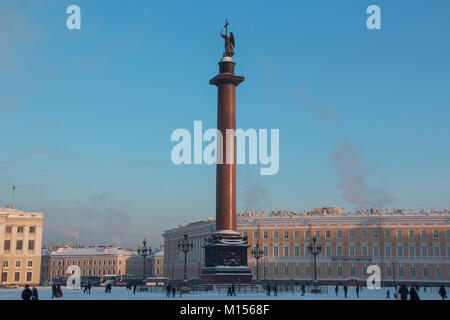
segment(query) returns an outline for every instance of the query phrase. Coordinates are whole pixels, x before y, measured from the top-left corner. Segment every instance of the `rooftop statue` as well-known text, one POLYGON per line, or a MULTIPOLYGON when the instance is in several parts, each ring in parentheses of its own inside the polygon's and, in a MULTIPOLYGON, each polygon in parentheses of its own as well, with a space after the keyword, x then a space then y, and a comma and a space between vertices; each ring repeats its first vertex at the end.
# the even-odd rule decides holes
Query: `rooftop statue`
POLYGON ((232 57, 234 54, 234 49, 235 45, 234 36, 232 32, 231 31, 229 36, 228 34, 228 30, 227 30, 229 23, 226 19, 225 28, 225 34, 223 34, 223 30, 221 30, 221 37, 224 38, 225 42, 225 51, 223 55, 225 58, 225 56, 232 57))

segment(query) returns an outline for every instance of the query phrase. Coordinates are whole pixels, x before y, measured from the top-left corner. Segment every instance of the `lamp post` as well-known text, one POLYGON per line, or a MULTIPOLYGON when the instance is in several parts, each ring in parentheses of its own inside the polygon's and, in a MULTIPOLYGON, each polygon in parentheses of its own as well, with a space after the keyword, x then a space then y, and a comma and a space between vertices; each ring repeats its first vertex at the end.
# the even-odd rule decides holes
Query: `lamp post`
POLYGON ((322 248, 320 244, 321 243, 316 243, 317 240, 315 236, 313 236, 312 241, 313 242, 308 245, 308 249, 309 253, 313 255, 314 267, 314 274, 313 287, 311 291, 313 293, 320 293, 321 290, 318 286, 317 275, 316 258, 318 254, 320 254, 322 248))
POLYGON ((184 273, 183 280, 186 285, 187 281, 187 264, 186 266, 187 260, 187 253, 193 249, 193 244, 187 241, 188 236, 187 233, 184 233, 184 239, 178 243, 178 247, 180 251, 184 253, 184 273))
POLYGON ((152 251, 151 246, 147 247, 147 242, 145 238, 143 241, 143 245, 142 250, 138 245, 137 253, 143 257, 143 270, 144 282, 146 278, 145 269, 145 265, 146 257, 150 255, 152 251))
POLYGON ((251 252, 252 256, 256 259, 256 280, 259 281, 259 259, 263 256, 264 252, 259 246, 259 243, 256 243, 255 247, 253 248, 251 252))

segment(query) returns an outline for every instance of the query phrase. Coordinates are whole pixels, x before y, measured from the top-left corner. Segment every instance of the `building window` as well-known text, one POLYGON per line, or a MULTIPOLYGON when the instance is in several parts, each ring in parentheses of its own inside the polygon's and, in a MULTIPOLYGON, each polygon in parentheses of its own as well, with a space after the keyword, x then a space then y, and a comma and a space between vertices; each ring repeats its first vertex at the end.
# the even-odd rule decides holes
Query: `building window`
POLYGON ((305 239, 310 239, 310 232, 311 231, 307 230, 305 232, 305 239))
POLYGON ((10 240, 5 240, 4 243, 4 249, 5 251, 9 251, 10 249, 10 240))
POLYGON ((331 234, 330 230, 326 230, 325 232, 325 236, 328 240, 329 239, 331 238, 331 234))
POLYGON ((35 245, 35 241, 33 240, 29 240, 28 243, 28 250, 30 251, 34 251, 35 245))
POLYGON ((386 273, 388 277, 392 277, 392 268, 391 267, 387 267, 386 272, 386 273))
POLYGON ((284 257, 288 257, 289 255, 289 248, 290 247, 286 246, 284 248, 284 257))
POLYGON ((327 266, 327 267, 326 271, 327 269, 326 273, 327 271, 327 276, 331 276, 332 275, 332 271, 331 266, 327 266))
POLYGON ((426 230, 421 230, 420 234, 422 239, 426 238, 426 230))
POLYGON ((318 229, 316 232, 315 230, 315 235, 316 239, 319 239, 320 237, 320 232, 318 229))
POLYGON ((426 257, 428 256, 427 247, 423 246, 421 248, 421 255, 422 257, 426 257))
POLYGON ((7 280, 7 272, 3 272, 2 275, 1 280, 2 282, 6 282, 7 280))
POLYGON ((4 261, 3 262, 3 267, 8 267, 8 261, 6 260, 4 261))
POLYGON ((264 239, 267 239, 268 237, 268 232, 266 231, 264 231, 263 234, 264 239))
POLYGON ((337 256, 342 256, 343 254, 342 249, 342 245, 338 245, 336 246, 337 252, 337 256))
POLYGON ((366 238, 367 236, 367 230, 363 229, 361 231, 361 236, 362 238, 366 238))
POLYGON ((403 247, 402 245, 398 245, 397 248, 397 256, 399 257, 403 257, 403 247))
POLYGON ((441 269, 438 267, 436 267, 436 278, 440 279, 441 277, 441 269))
POLYGON ((438 230, 433 230, 433 236, 434 238, 438 238, 439 237, 439 233, 438 230))
POLYGON ((349 238, 354 239, 355 237, 355 231, 353 230, 349 230, 349 238))
POLYGON ((254 239, 258 239, 258 231, 254 231, 253 233, 253 237, 254 239))
POLYGON ((384 237, 386 238, 390 238, 390 230, 384 230, 384 237))
POLYGON ((368 256, 368 246, 366 245, 362 245, 361 248, 362 256, 368 256))
POLYGON ((14 277, 14 281, 16 282, 20 281, 20 272, 15 272, 14 277))
POLYGON ((298 276, 300 275, 300 269, 298 265, 296 265, 295 268, 295 275, 298 276))
POLYGON ((440 257, 440 247, 439 245, 435 245, 433 249, 434 255, 434 257, 440 257))
POLYGON ((311 267, 307 266, 305 268, 305 275, 306 277, 310 276, 310 268, 311 267))
POLYGON ((328 244, 325 249, 326 250, 325 253, 326 251, 326 256, 329 257, 331 256, 331 248, 328 244))
POLYGON ((295 239, 298 239, 299 237, 299 231, 294 231, 294 235, 295 239))
POLYGON ((391 255, 391 245, 385 245, 385 255, 386 257, 390 257, 391 255))
POLYGON ((34 226, 30 226, 29 229, 29 233, 32 234, 36 233, 36 227, 34 226))
POLYGON ((284 231, 284 239, 288 239, 289 237, 289 232, 288 231, 284 231))
POLYGON ((341 277, 342 277, 342 269, 343 271, 342 266, 338 266, 338 276, 341 277))
POLYGON ((248 238, 248 234, 247 231, 244 231, 243 234, 243 236, 248 238))
POLYGON ((274 266, 274 276, 278 276, 278 266, 274 266))
POLYGON ((343 238, 342 237, 342 231, 341 230, 337 230, 336 237, 339 239, 343 238))
POLYGON ((351 256, 355 256, 355 249, 354 244, 350 244, 349 247, 349 255, 351 256))
POLYGON ((32 272, 27 272, 26 281, 28 282, 32 281, 32 272))
POLYGON ((285 265, 284 272, 285 276, 289 276, 289 266, 287 265, 285 265))
POLYGON ((412 229, 408 231, 408 237, 410 238, 414 238, 414 229, 413 231, 412 229))
POLYGON ((31 260, 29 261, 27 261, 27 265, 28 267, 32 267, 33 265, 33 261, 31 260))
POLYGON ((416 277, 416 268, 415 267, 411 267, 410 269, 411 277, 416 277))
POLYGON ((277 257, 278 257, 278 245, 274 245, 274 249, 273 247, 274 251, 274 256, 277 257))
POLYGON ((424 277, 428 277, 429 275, 429 271, 428 267, 424 267, 423 270, 423 275, 424 277))
POLYGON ((351 266, 350 271, 350 275, 353 277, 355 277, 355 267, 353 266, 351 266))
POLYGON ((446 230, 446 238, 450 238, 450 229, 448 230, 446 230))
POLYGON ((296 257, 300 256, 300 249, 298 245, 297 244, 294 248, 294 252, 296 257))
POLYGON ((10 227, 12 226, 6 226, 5 231, 5 233, 11 233, 12 228, 10 227))
POLYGON ((373 234, 373 238, 377 239, 378 237, 379 239, 379 230, 375 229, 374 229, 372 233, 373 234))
POLYGON ((397 230, 397 238, 401 239, 402 237, 402 230, 397 230))
POLYGON ((404 275, 404 268, 403 267, 399 267, 398 271, 399 277, 403 277, 404 275))
POLYGON ((264 253, 264 256, 268 256, 268 249, 267 245, 264 245, 263 249, 264 253))
POLYGON ((278 239, 278 231, 274 231, 274 238, 277 239, 278 239))
POLYGON ((17 233, 23 233, 24 227, 22 226, 18 226, 17 229, 17 233))
POLYGON ((374 257, 379 257, 379 249, 378 245, 374 245, 373 248, 373 253, 374 257))
POLYGON ((415 246, 414 244, 410 244, 409 247, 409 256, 411 257, 415 257, 415 246))
POLYGON ((16 245, 16 250, 22 250, 22 243, 23 245, 22 240, 17 240, 16 245))

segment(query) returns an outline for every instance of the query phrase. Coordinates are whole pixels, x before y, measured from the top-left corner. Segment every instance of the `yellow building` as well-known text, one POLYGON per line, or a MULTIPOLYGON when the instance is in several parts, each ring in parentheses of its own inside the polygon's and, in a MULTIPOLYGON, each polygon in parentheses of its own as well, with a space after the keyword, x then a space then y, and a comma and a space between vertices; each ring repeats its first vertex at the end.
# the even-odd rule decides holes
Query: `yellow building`
POLYGON ((27 284, 31 286, 35 286, 39 285, 40 279, 41 257, 42 232, 43 220, 43 213, 25 212, 9 207, 0 207, 0 261, 1 269, 0 286, 12 284, 23 286, 27 284))

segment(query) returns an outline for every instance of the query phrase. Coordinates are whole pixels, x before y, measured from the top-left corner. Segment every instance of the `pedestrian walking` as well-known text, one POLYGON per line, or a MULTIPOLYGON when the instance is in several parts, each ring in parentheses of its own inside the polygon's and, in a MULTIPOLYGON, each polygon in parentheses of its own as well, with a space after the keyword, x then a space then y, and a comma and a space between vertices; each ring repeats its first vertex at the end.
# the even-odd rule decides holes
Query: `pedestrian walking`
POLYGON ((304 296, 306 289, 305 290, 305 286, 303 283, 301 286, 301 296, 304 296))
POLYGON ((235 289, 235 285, 233 281, 231 289, 232 296, 236 296, 235 289))
POLYGON ((58 283, 56 287, 56 291, 55 295, 58 299, 59 298, 63 297, 63 295, 61 287, 59 283, 58 283))
POLYGON ((87 283, 88 294, 92 293, 91 292, 91 288, 92 286, 89 280, 87 283))
POLYGON ((56 288, 56 283, 53 283, 52 286, 52 297, 51 297, 52 299, 56 297, 56 290, 57 286, 56 288))
POLYGON ((25 285, 25 287, 21 294, 22 300, 30 300, 32 296, 32 292, 29 288, 29 285, 25 285))
POLYGON ((337 284, 335 287, 335 291, 336 297, 338 296, 339 288, 337 284))
POLYGON ((171 289, 172 293, 172 298, 175 298, 176 293, 176 289, 174 285, 171 289))
POLYGON ((135 296, 137 287, 136 283, 133 285, 133 293, 135 296))
POLYGON ((445 300, 447 297, 447 293, 445 287, 442 285, 439 290, 439 294, 442 298, 442 300, 445 300))
POLYGON ((345 284, 343 288, 344 292, 345 298, 347 298, 348 288, 345 284))
POLYGON ((274 296, 277 296, 278 292, 277 286, 275 283, 274 288, 274 296))
POLYGON ((270 284, 267 284, 267 290, 266 295, 269 296, 270 296, 271 290, 270 284))
POLYGON ((405 284, 404 284, 402 285, 401 286, 399 290, 400 298, 402 300, 407 300, 407 297, 409 292, 405 284))
POLYGON ((231 296, 232 294, 232 290, 230 285, 228 285, 227 290, 227 296, 231 296))
POLYGON ((359 298, 359 287, 357 284, 356 289, 357 298, 359 298))
POLYGON ((420 298, 415 288, 412 286, 409 293, 410 295, 410 300, 420 300, 420 298))
POLYGON ((390 292, 388 289, 386 292, 386 299, 390 299, 390 292))
POLYGON ((36 287, 33 287, 32 291, 32 295, 31 300, 39 300, 38 297, 38 291, 36 287))
POLYGON ((171 292, 172 289, 170 284, 167 284, 166 289, 166 297, 169 298, 170 298, 171 292))

